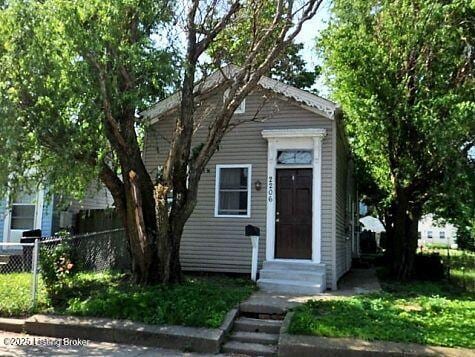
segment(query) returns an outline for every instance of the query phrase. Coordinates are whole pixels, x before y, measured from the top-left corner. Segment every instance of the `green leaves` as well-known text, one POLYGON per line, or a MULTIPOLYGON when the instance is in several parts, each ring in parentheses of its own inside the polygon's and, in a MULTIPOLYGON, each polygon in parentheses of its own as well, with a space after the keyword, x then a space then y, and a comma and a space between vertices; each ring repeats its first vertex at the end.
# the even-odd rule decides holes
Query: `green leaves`
POLYGON ((62 308, 65 313, 74 315, 104 317, 133 320, 153 324, 168 324, 216 328, 220 326, 225 316, 230 309, 250 295, 255 286, 249 280, 220 277, 196 277, 187 279, 183 284, 170 286, 160 285, 146 287, 133 285, 128 281, 124 280, 122 274, 106 273, 79 273, 74 278, 68 289, 62 292, 69 298, 66 305, 62 308))
POLYGON ((152 102, 164 97, 166 89, 173 82, 175 75, 171 59, 175 55, 167 49, 160 48, 151 40, 151 34, 161 29, 170 19, 171 11, 166 1, 121 0, 117 1, 67 1, 61 0, 33 1, 13 0, 0 10, 0 141, 2 148, 0 155, 0 197, 5 191, 7 183, 11 186, 14 181, 6 177, 26 177, 36 183, 47 181, 52 190, 80 195, 92 178, 96 177, 97 166, 104 157, 111 164, 115 159, 104 132, 104 97, 110 101, 112 115, 120 118, 125 111, 134 114, 152 102), (105 79, 105 92, 101 91, 99 68, 105 79))
POLYGON ((353 148, 359 163, 363 163, 367 174, 384 194, 389 202, 393 197, 395 184, 414 193, 413 201, 423 203, 440 189, 441 178, 456 175, 449 167, 448 162, 466 162, 468 157, 460 150, 464 143, 473 142, 475 135, 475 122, 473 66, 473 38, 469 24, 475 20, 473 3, 458 1, 448 3, 441 1, 359 1, 339 0, 334 2, 332 22, 319 41, 326 64, 325 70, 337 102, 341 103, 346 115, 346 124, 353 148))

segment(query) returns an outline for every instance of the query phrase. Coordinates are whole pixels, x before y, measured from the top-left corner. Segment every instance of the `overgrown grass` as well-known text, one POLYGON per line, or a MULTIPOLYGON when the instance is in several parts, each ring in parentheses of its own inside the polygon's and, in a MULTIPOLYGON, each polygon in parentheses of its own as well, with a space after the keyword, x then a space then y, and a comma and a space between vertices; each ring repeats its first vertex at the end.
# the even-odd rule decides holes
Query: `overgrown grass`
POLYGON ((35 312, 42 311, 48 307, 45 289, 40 278, 39 282, 38 293, 38 302, 35 310, 32 309, 32 297, 31 293, 32 281, 32 273, 11 273, 9 274, 0 274, 0 316, 5 317, 23 317, 35 312))
POLYGON ((448 269, 448 275, 449 279, 461 287, 471 292, 475 292, 475 253, 467 251, 452 249, 429 248, 424 248, 423 253, 438 253, 442 258, 444 266, 448 269))
POLYGON ((0 316, 7 317, 23 317, 36 313, 51 313, 81 316, 107 317, 118 319, 125 319, 152 324, 169 324, 215 328, 220 326, 227 312, 237 304, 248 297, 255 288, 254 284, 246 279, 216 276, 187 277, 183 284, 171 286, 158 286, 143 287, 132 284, 125 275, 114 273, 79 273, 73 277, 69 285, 62 293, 62 302, 60 306, 51 306, 40 278, 38 301, 37 308, 33 311, 31 307, 31 273, 15 273, 13 274, 0 274, 0 316))
POLYGON ((384 340, 446 346, 457 346, 471 348, 475 348, 475 301, 473 295, 446 283, 418 282, 403 284, 391 282, 385 282, 381 293, 333 300, 310 301, 297 308, 289 328, 291 333, 332 337, 353 337, 368 340, 384 340))
POLYGON ((202 277, 187 277, 185 282, 179 285, 142 287, 131 284, 125 276, 120 274, 79 273, 74 278, 73 282, 64 292, 65 303, 55 311, 65 314, 83 316, 106 317, 118 319, 127 319, 152 324, 167 324, 206 327, 214 328, 219 327, 228 311, 241 301, 249 296, 254 289, 254 284, 245 279, 212 276, 202 277))

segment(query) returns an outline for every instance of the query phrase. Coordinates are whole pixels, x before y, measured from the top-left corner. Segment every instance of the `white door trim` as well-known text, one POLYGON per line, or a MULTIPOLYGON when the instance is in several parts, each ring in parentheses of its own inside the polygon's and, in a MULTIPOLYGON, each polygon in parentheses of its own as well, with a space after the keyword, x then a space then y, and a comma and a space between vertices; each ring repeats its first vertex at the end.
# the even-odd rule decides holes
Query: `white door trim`
MULTIPOLYGON (((263 130, 262 135, 268 142, 267 189, 266 237, 266 260, 270 261, 275 260, 275 222, 276 204, 275 195, 277 160, 277 151, 280 150, 292 149, 313 150, 313 158, 312 165, 307 166, 313 168, 312 191, 312 263, 321 263, 321 169, 322 141, 326 134, 326 130, 319 128, 312 128, 308 129, 291 129, 263 130)), ((289 168, 293 167, 289 164, 289 168)))

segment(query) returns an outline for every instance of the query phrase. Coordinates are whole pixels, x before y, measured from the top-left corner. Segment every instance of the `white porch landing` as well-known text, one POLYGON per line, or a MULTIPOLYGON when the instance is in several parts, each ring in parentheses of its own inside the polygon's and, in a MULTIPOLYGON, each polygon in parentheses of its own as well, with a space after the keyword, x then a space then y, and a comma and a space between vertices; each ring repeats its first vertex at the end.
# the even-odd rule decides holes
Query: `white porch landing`
POLYGON ((264 261, 263 267, 260 271, 260 277, 257 283, 260 289, 267 292, 286 294, 301 295, 321 293, 326 290, 326 280, 325 265, 309 262, 287 261, 283 260, 264 261))

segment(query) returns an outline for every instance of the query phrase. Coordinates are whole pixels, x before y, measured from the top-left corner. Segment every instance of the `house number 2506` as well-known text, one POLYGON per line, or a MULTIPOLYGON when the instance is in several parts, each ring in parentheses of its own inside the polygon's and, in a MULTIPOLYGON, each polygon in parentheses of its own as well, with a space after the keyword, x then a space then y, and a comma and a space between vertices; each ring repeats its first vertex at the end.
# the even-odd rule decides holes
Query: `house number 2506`
POLYGON ((272 202, 273 200, 273 178, 274 177, 270 176, 268 178, 268 202, 272 202))

